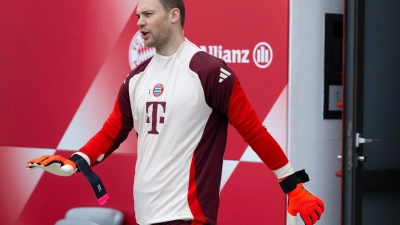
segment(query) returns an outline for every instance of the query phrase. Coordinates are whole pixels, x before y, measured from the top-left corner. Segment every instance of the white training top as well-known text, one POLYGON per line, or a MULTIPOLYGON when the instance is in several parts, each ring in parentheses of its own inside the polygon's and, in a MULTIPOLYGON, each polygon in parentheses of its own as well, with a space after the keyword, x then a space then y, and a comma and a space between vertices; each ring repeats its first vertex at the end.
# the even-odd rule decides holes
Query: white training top
POLYGON ((137 223, 144 225, 182 219, 187 220, 195 220, 203 223, 216 224, 219 202, 219 190, 224 152, 226 147, 228 122, 234 126, 270 169, 275 170, 287 165, 288 160, 279 146, 262 125, 248 101, 235 74, 222 59, 209 55, 186 39, 174 55, 166 57, 157 54, 136 67, 127 77, 122 85, 113 111, 101 130, 79 151, 94 165, 108 157, 126 138, 133 127, 137 133, 138 138, 136 170, 134 182, 134 198, 137 223))

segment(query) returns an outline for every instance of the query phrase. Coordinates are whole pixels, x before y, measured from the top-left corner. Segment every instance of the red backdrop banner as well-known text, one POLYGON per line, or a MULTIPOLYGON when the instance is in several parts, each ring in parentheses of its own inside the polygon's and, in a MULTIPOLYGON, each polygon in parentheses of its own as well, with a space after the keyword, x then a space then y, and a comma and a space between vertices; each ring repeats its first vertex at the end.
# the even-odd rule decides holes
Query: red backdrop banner
MULTIPOLYGON (((68 157, 77 150, 100 128, 112 109, 120 84, 133 67, 142 60, 152 54, 152 50, 143 48, 137 35, 136 0, 124 1, 71 0, 65 1, 42 0, 38 1, 1 1, 0 6, 0 58, 1 62, 0 101, 0 152, 5 160, 0 189, 0 224, 30 225, 34 224, 51 225, 63 217, 69 208, 98 205, 90 186, 80 173, 70 177, 57 177, 39 170, 28 171, 24 167, 27 160, 46 154, 58 154, 68 157)), ((237 75, 260 119, 282 147, 286 151, 287 121, 288 44, 289 0, 246 1, 240 0, 185 1, 187 12, 184 31, 187 38, 208 53, 224 59, 237 75)), ((274 175, 257 157, 234 129, 230 127, 224 163, 221 191, 221 201, 218 224, 224 225, 247 224, 285 224, 285 198, 274 175)), ((102 179, 111 197, 104 206, 123 211, 125 218, 124 224, 135 224, 132 190, 136 153, 136 136, 133 131, 127 141, 103 163, 93 168, 102 179)))

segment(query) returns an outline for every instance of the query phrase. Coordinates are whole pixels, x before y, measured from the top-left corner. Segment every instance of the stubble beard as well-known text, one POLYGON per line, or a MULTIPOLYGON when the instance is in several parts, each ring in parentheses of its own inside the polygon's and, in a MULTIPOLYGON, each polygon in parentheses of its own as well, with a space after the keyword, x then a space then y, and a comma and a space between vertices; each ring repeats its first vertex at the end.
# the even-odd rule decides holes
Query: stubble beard
POLYGON ((157 33, 153 33, 152 35, 152 39, 148 43, 148 47, 154 47, 157 49, 162 49, 169 45, 171 38, 171 31, 167 29, 166 29, 157 33))
POLYGON ((152 47, 156 48, 157 52, 159 52, 163 49, 167 47, 170 43, 172 35, 172 31, 168 26, 167 24, 163 24, 159 30, 158 32, 152 33, 151 32, 152 37, 146 45, 146 43, 144 44, 148 47, 152 47))

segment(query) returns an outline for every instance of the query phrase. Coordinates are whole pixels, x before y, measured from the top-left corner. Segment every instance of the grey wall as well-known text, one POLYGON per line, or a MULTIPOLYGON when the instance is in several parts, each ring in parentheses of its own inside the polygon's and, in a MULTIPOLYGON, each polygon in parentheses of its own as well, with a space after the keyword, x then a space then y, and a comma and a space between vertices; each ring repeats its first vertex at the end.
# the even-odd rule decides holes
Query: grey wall
MULTIPOLYGON (((336 157, 341 154, 341 120, 323 120, 323 111, 324 61, 324 29, 325 13, 343 13, 343 0, 291 0, 290 5, 290 27, 289 60, 289 78, 288 99, 289 103, 288 126, 289 133, 288 140, 288 155, 292 166, 296 171, 305 168, 310 176, 311 181, 306 183, 306 187, 324 200, 326 209, 319 224, 328 225, 340 225, 340 199, 341 179, 335 176, 335 172, 341 169, 341 164, 336 157)), ((297 225, 304 223, 298 218, 297 225)))

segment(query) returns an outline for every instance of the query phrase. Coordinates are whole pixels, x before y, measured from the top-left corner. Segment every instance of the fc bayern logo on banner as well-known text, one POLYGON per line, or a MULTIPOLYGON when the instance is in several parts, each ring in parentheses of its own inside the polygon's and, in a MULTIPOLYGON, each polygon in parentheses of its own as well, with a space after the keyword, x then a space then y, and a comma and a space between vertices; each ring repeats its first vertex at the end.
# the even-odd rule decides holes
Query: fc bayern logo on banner
POLYGON ((144 44, 144 41, 141 35, 140 31, 137 31, 130 43, 129 50, 129 60, 130 68, 133 69, 141 63, 151 57, 155 54, 155 49, 150 47, 146 47, 144 44))

